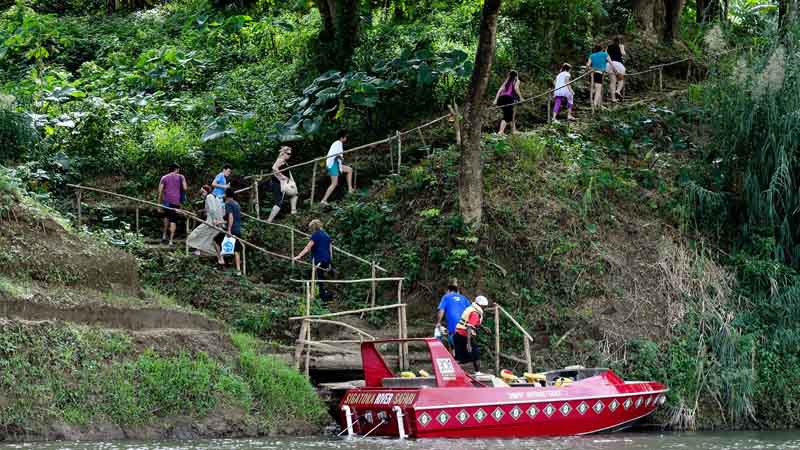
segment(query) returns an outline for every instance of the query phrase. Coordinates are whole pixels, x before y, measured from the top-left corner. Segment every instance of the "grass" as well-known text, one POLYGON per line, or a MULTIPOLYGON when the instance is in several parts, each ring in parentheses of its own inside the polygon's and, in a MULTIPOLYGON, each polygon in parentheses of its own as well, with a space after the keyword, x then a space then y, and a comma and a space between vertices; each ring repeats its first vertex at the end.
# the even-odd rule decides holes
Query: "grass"
POLYGON ((187 349, 171 356, 161 354, 156 348, 136 353, 131 337, 124 332, 50 323, 32 324, 5 322, 0 325, 0 390, 3 394, 4 407, 0 409, 0 427, 18 428, 30 432, 45 431, 50 424, 61 422, 76 425, 110 422, 124 427, 157 426, 178 415, 201 419, 220 409, 235 409, 254 419, 265 430, 280 431, 277 425, 286 423, 287 419, 318 426, 326 414, 312 387, 300 374, 274 358, 257 354, 258 340, 240 335, 234 337, 242 352, 230 363, 213 359, 204 353, 187 349))

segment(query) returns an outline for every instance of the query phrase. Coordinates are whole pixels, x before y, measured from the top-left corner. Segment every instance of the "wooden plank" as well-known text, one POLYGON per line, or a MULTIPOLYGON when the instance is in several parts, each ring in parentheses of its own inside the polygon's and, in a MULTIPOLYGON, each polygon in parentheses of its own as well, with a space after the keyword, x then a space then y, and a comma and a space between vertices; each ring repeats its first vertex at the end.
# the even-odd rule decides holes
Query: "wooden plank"
MULTIPOLYGON (((352 279, 350 280, 318 280, 317 283, 340 284, 352 284, 365 283, 374 281, 381 282, 396 281, 405 280, 405 277, 383 277, 381 278, 352 279)), ((298 283, 302 283, 307 282, 307 280, 303 280, 291 279, 290 281, 298 283)))
POLYGON ((136 233, 140 235, 140 208, 136 206, 135 213, 135 221, 136 233))
POLYGON ((291 321, 311 319, 317 319, 342 316, 354 314, 358 314, 363 312, 367 312, 384 310, 400 308, 403 304, 393 304, 389 305, 385 305, 367 308, 363 308, 354 310, 343 311, 332 313, 317 315, 311 315, 291 317, 288 319, 291 321))

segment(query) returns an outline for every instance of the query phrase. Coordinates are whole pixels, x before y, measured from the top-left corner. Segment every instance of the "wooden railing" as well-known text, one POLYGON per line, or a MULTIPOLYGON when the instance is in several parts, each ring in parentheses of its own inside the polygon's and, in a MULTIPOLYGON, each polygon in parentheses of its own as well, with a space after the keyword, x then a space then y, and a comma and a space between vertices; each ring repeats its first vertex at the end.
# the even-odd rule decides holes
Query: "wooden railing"
MULTIPOLYGON (((303 283, 305 287, 305 314, 301 316, 291 317, 289 321, 302 321, 295 349, 295 366, 299 371, 304 362, 305 375, 309 377, 311 352, 313 348, 327 349, 345 353, 361 354, 357 351, 344 348, 340 344, 350 344, 362 342, 366 338, 371 340, 376 338, 369 333, 345 322, 330 320, 331 318, 389 310, 397 310, 397 339, 404 339, 408 337, 406 305, 402 300, 402 289, 404 278, 398 277, 373 278, 353 280, 317 280, 313 270, 311 280, 291 280, 294 282, 303 283), (335 284, 357 284, 370 283, 373 287, 372 306, 358 309, 315 315, 310 314, 312 301, 316 287, 318 283, 335 284), (353 340, 313 340, 311 328, 313 324, 330 324, 340 326, 354 332, 358 338, 353 340), (375 285, 379 282, 397 282, 397 303, 388 305, 375 306, 375 285)), ((398 365, 401 371, 408 367, 408 345, 401 342, 398 346, 398 365)))
POLYGON ((532 372, 531 344, 534 340, 527 331, 520 325, 518 321, 499 304, 495 303, 495 305, 487 309, 494 312, 495 358, 495 367, 496 373, 500 373, 500 362, 501 358, 507 359, 524 364, 526 364, 526 368, 528 372, 532 372), (501 352, 501 335, 500 330, 501 316, 506 318, 523 334, 524 354, 524 359, 519 358, 512 355, 506 354, 501 352))
MULTIPOLYGON (((101 189, 93 187, 71 184, 66 185, 76 191, 76 222, 82 225, 82 192, 89 191, 126 200, 135 203, 135 230, 138 235, 141 231, 140 224, 140 205, 167 210, 172 210, 187 218, 186 223, 186 232, 187 238, 191 231, 190 226, 190 220, 207 224, 203 219, 192 213, 185 210, 166 207, 153 202, 101 189)), ((290 241, 291 255, 284 255, 264 249, 243 239, 239 238, 244 246, 248 246, 270 256, 290 261, 292 267, 294 268, 296 262, 311 267, 310 263, 303 261, 297 261, 293 258, 297 255, 295 248, 295 236, 311 237, 309 234, 287 225, 267 222, 242 212, 243 217, 257 222, 261 224, 284 229, 290 231, 290 241)), ((379 270, 387 274, 387 270, 379 265, 374 261, 369 261, 334 245, 332 250, 356 261, 370 266, 373 279, 379 270)), ((243 271, 246 275, 246 251, 243 251, 243 271)), ((185 246, 186 254, 191 253, 187 240, 185 246)), ((221 232, 227 231, 214 225, 213 227, 221 232)))
MULTIPOLYGON (((173 211, 187 218, 186 224, 187 238, 190 231, 190 220, 206 225, 224 234, 228 231, 216 226, 210 225, 204 220, 191 212, 179 209, 169 207, 145 200, 132 197, 92 187, 72 184, 67 184, 67 186, 76 190, 76 220, 79 227, 82 225, 82 205, 81 200, 83 191, 89 191, 124 199, 138 204, 161 209, 173 211)), ((242 256, 242 269, 243 275, 247 276, 246 250, 248 247, 258 251, 268 256, 290 261, 294 264, 295 258, 267 250, 257 245, 237 236, 237 240, 241 242, 243 247, 242 256)), ((137 205, 136 212, 136 220, 137 234, 139 231, 139 208, 137 205)), ((310 263, 303 261, 297 261, 297 263, 313 267, 310 263)), ((187 255, 190 251, 188 241, 188 239, 185 244, 187 255)))

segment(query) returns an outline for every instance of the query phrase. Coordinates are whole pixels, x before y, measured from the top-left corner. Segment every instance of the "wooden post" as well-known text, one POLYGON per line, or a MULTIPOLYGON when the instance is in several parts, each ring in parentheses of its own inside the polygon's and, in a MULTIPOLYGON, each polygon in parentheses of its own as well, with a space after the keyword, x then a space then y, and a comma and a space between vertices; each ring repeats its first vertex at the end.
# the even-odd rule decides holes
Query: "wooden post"
POLYGON ((662 92, 663 92, 663 67, 662 65, 659 69, 659 91, 662 92))
POLYGON ((316 180, 317 176, 316 177, 318 162, 317 164, 316 162, 312 164, 313 169, 312 170, 311 191, 310 202, 310 206, 313 207, 315 195, 316 180))
POLYGON ((426 150, 426 156, 430 158, 430 147, 429 149, 425 140, 424 135, 421 128, 417 128, 418 133, 421 141, 426 150))
POLYGON ((78 230, 80 230, 82 226, 82 215, 81 196, 82 192, 79 188, 76 192, 76 198, 77 220, 77 224, 78 230))
POLYGON ((392 136, 390 135, 386 138, 388 139, 389 155, 391 173, 395 173, 394 166, 394 154, 392 140, 392 136))
POLYGON ((140 235, 140 208, 137 206, 135 210, 135 225, 136 233, 140 235))
POLYGON ((462 141, 460 123, 460 112, 457 103, 454 102, 455 119, 456 131, 456 140, 458 145, 461 145, 462 141))
POLYGON ((547 123, 552 123, 552 119, 554 119, 554 116, 551 120, 551 103, 552 99, 549 97, 548 96, 547 105, 547 123))
POLYGON ((185 239, 185 249, 187 257, 190 253, 190 249, 189 246, 188 237, 190 233, 190 219, 187 215, 185 218, 185 232, 186 230, 185 239))
MULTIPOLYGON (((401 308, 402 314, 402 323, 401 321, 402 329, 402 339, 408 339, 407 322, 407 315, 406 306, 402 304, 401 308)), ((403 357, 404 366, 407 370, 410 366, 409 361, 408 344, 407 342, 402 343, 403 357)))
POLYGON ((498 306, 495 306, 495 369, 496 369, 495 373, 498 374, 500 373, 500 315, 500 310, 498 306))
POLYGON ((691 79, 692 64, 692 60, 693 59, 689 58, 687 66, 687 81, 688 83, 691 79))
POLYGON ((291 248, 291 254, 292 258, 291 263, 291 268, 294 269, 295 267, 295 259, 294 261, 295 253, 295 230, 293 227, 291 230, 291 236, 290 240, 291 248))
POLYGON ((242 245, 242 272, 243 276, 247 277, 247 269, 246 252, 246 248, 248 248, 244 245, 242 245))
POLYGON ((301 366, 301 358, 304 345, 302 342, 306 339, 307 329, 310 325, 309 320, 304 320, 301 325, 301 326, 298 338, 298 342, 295 348, 295 366, 296 370, 299 370, 301 366))
POLYGON ((532 372, 532 368, 531 349, 530 340, 525 336, 523 336, 524 344, 525 355, 527 367, 527 372, 532 372))
POLYGON ((305 365, 305 374, 306 378, 310 378, 310 360, 311 344, 312 340, 311 335, 311 328, 310 324, 306 328, 306 340, 308 343, 306 344, 305 365))
POLYGON ((259 187, 259 179, 255 178, 253 182, 253 199, 254 197, 253 205, 255 209, 256 218, 261 219, 260 214, 260 210, 259 187))
POLYGON ((309 290, 310 294, 306 300, 306 315, 310 315, 310 309, 311 299, 314 297, 316 288, 316 264, 312 258, 311 278, 309 286, 309 290))
POLYGON ((375 280, 376 276, 376 263, 373 261, 371 265, 371 275, 372 279, 371 284, 371 307, 375 307, 376 303, 377 283, 375 280))
MULTIPOLYGON (((400 371, 405 370, 403 359, 403 347, 402 343, 398 343, 398 366, 400 371)), ((397 308, 398 335, 398 339, 402 339, 402 308, 397 308)))
POLYGON ((396 136, 398 149, 397 170, 397 174, 399 175, 401 174, 402 156, 402 140, 401 135, 399 131, 396 131, 396 136))
POLYGON ((594 91, 594 72, 592 72, 589 77, 590 89, 589 88, 590 96, 591 111, 593 115, 595 112, 594 91))
MULTIPOLYGON (((403 279, 398 280, 397 299, 398 304, 401 305, 399 309, 400 315, 399 325, 400 327, 400 338, 404 340, 407 336, 406 319, 406 312, 405 307, 402 303, 402 299, 403 279)), ((403 369, 408 369, 408 364, 407 358, 408 350, 407 343, 401 343, 400 347, 402 366, 403 369)))

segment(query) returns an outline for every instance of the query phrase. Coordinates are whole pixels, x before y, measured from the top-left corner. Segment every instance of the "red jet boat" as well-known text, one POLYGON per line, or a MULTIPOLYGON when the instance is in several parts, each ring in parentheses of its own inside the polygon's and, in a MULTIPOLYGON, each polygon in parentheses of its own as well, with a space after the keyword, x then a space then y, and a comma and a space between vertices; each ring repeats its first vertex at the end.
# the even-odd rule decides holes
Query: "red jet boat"
POLYGON ((365 386, 348 390, 340 403, 340 421, 343 431, 349 435, 430 438, 475 438, 479 437, 508 438, 577 435, 624 429, 653 412, 665 402, 666 387, 662 383, 647 381, 625 381, 608 368, 568 368, 539 374, 535 383, 506 383, 492 376, 477 377, 466 374, 439 340, 431 338, 366 341, 360 345, 365 379, 365 386), (412 378, 399 376, 392 371, 378 350, 380 344, 402 344, 425 345, 430 354, 432 374, 412 378))

